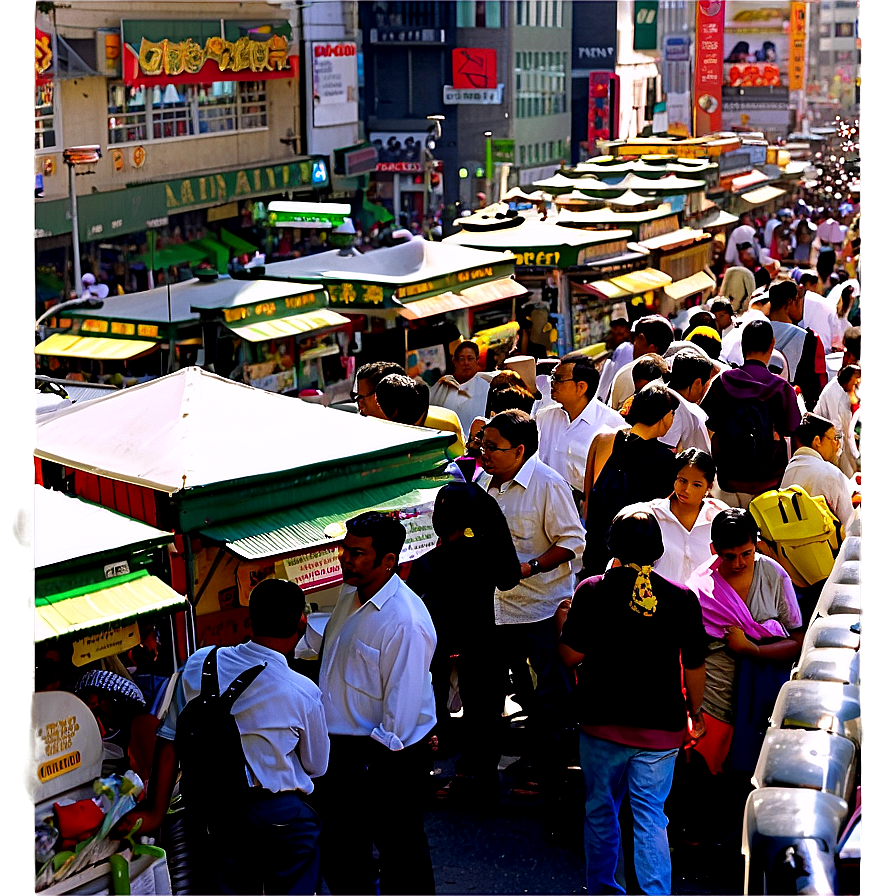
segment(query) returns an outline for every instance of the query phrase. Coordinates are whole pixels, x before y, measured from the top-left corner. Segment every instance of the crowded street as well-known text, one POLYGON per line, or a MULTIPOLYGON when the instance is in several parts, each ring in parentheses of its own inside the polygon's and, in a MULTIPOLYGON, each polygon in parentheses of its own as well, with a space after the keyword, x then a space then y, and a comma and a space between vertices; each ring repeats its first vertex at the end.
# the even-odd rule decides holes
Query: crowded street
POLYGON ((582 0, 457 2, 151 0, 139 6, 77 0, 35 4, 35 65, 33 386, 23 429, 33 434, 10 478, 16 552, 27 566, 30 730, 25 779, 34 820, 34 892, 44 894, 854 894, 871 890, 862 857, 863 738, 860 655, 869 579, 863 573, 863 326, 862 229, 878 245, 878 217, 862 216, 859 2, 582 0))

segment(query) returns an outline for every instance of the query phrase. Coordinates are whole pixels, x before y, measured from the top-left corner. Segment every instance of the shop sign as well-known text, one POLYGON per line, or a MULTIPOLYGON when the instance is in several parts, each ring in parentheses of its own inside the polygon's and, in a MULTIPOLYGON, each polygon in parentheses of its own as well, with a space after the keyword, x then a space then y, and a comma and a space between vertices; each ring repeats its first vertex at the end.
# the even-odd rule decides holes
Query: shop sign
POLYGON ((805 83, 805 60, 807 35, 806 30, 806 2, 791 2, 790 7, 790 51, 789 86, 791 90, 803 90, 805 83))
POLYGON ((288 64, 287 50, 288 42, 284 36, 275 35, 266 41, 258 41, 245 36, 231 42, 219 37, 208 37, 202 47, 191 38, 178 42, 166 40, 155 42, 142 38, 138 55, 138 65, 143 74, 155 76, 164 75, 197 74, 208 61, 215 61, 220 72, 239 72, 247 69, 254 73, 283 70, 288 64))
POLYGON ((452 85, 458 89, 470 89, 497 88, 497 51, 493 48, 478 48, 456 48, 452 50, 452 85))
POLYGON ((369 136, 370 141, 377 152, 376 171, 406 173, 422 172, 422 147, 426 134, 422 132, 385 132, 371 132, 369 136))
POLYGON ((603 69, 611 71, 615 69, 617 60, 617 3, 604 1, 599 3, 572 3, 572 27, 573 41, 570 67, 574 70, 592 70, 603 69))
POLYGON ((695 136, 701 136, 721 130, 721 118, 723 71, 723 26, 725 19, 725 0, 698 0, 696 7, 695 80, 694 98, 695 136))
POLYGON ((561 254, 559 251, 533 251, 515 252, 516 264, 520 266, 551 267, 559 267, 561 254))
POLYGON ((352 42, 312 42, 313 123, 315 127, 323 127, 358 122, 358 62, 356 45, 352 42))
POLYGON ((250 324, 260 321, 277 319, 300 312, 326 306, 323 298, 317 289, 299 295, 267 300, 256 304, 222 309, 222 314, 225 322, 229 324, 250 324))
POLYGON ((294 367, 284 371, 281 371, 261 377, 257 379, 252 378, 251 369, 251 364, 248 373, 249 384, 254 387, 267 391, 277 393, 283 393, 297 389, 297 381, 296 370, 294 367))
POLYGON ((634 27, 633 50, 657 50, 657 32, 658 0, 635 0, 634 7, 634 27))
POLYGON ((492 146, 492 158, 495 163, 514 163, 515 141, 512 139, 499 138, 497 139, 493 138, 491 142, 492 146))
POLYGON ((35 27, 35 72, 37 77, 49 77, 48 73, 53 64, 53 56, 51 36, 43 32, 39 29, 35 27))
POLYGON ((331 303, 351 305, 377 306, 382 305, 386 294, 382 286, 374 284, 360 284, 344 282, 326 285, 331 303))
POLYGON ((393 514, 403 525, 406 531, 406 539, 399 557, 399 563, 408 563, 422 556, 437 546, 438 537, 432 526, 432 515, 434 502, 427 502, 420 505, 411 507, 398 511, 393 514))
POLYGON ((160 339, 159 327, 155 325, 104 319, 88 319, 81 319, 78 332, 82 334, 97 334, 110 337, 160 339))
POLYGON ((73 646, 72 662, 76 666, 81 666, 107 656, 117 655, 141 643, 138 623, 134 623, 128 626, 95 633, 74 641, 73 646))
POLYGON ((339 547, 326 547, 296 556, 284 559, 283 563, 288 579, 298 584, 306 593, 312 590, 318 590, 340 584, 342 580, 342 570, 339 561, 339 547))
POLYGON ((243 169, 170 181, 164 185, 168 212, 173 213, 208 206, 220 205, 243 198, 304 187, 324 188, 330 183, 326 160, 322 157, 310 157, 302 161, 285 164, 243 169))
POLYGON ((503 99, 503 83, 494 88, 461 88, 445 85, 443 87, 443 102, 447 105, 493 105, 500 104, 503 99))
POLYGON ((494 279, 496 270, 491 266, 486 266, 455 272, 438 278, 397 288, 394 293, 395 299, 404 300, 410 298, 420 297, 426 294, 439 294, 447 291, 456 286, 462 289, 479 280, 494 279))

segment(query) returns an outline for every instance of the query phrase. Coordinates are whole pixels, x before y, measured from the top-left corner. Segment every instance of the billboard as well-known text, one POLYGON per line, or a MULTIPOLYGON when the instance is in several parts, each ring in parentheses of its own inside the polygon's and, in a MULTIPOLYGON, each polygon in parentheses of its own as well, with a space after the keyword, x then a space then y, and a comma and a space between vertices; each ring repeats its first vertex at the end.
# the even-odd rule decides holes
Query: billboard
POLYGON ((423 141, 427 135, 423 132, 387 132, 371 132, 369 136, 370 141, 377 151, 376 171, 414 173, 423 172, 422 151, 423 141))
POLYGON ((694 136, 701 136, 721 130, 722 123, 721 116, 723 74, 723 34, 726 10, 725 0, 698 0, 696 7, 696 31, 694 87, 694 136))
POLYGON ((789 87, 791 5, 789 0, 771 0, 759 3, 754 0, 726 0, 724 16, 724 60, 723 67, 724 85, 728 87, 749 88, 789 87))
POLYGON ((313 127, 321 127, 353 123, 358 121, 358 65, 356 44, 350 42, 312 42, 313 127))

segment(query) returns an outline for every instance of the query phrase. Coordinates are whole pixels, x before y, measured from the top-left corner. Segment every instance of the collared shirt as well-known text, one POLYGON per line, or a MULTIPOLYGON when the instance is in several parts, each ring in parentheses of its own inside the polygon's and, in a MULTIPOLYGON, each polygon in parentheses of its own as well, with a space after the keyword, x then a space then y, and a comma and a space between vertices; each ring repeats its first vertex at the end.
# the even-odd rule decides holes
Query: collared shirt
POLYGON ((614 376, 619 369, 633 360, 633 344, 629 342, 624 342, 615 349, 610 357, 602 364, 597 392, 597 397, 606 404, 609 398, 614 376))
POLYGON ((626 400, 635 394, 635 390, 632 370, 635 362, 631 361, 619 369, 614 377, 612 385, 609 404, 612 409, 617 411, 625 404, 626 400))
POLYGON ((540 374, 535 377, 536 388, 542 397, 534 401, 530 416, 537 419, 537 415, 549 408, 559 407, 559 403, 551 398, 551 376, 544 374, 540 374))
POLYGON ((836 309, 836 304, 832 304, 819 294, 807 290, 805 294, 803 320, 799 323, 802 328, 810 328, 816 332, 821 339, 826 353, 830 353, 835 336, 842 340, 840 320, 837 316, 836 309))
POLYGON ((729 508, 725 503, 715 498, 708 497, 704 500, 695 523, 689 532, 671 510, 671 498, 656 499, 648 503, 660 525, 664 550, 663 554, 653 565, 654 572, 669 580, 684 584, 696 568, 711 558, 711 523, 717 514, 729 508))
POLYGON ((335 608, 325 630, 320 677, 320 685, 329 731, 333 734, 368 736, 394 751, 410 746, 429 734, 435 724, 436 710, 429 666, 436 646, 436 634, 430 615, 422 601, 396 574, 379 591, 360 606, 355 586, 343 585, 335 608))
POLYGON ((676 391, 676 397, 680 400, 674 416, 672 425, 664 436, 658 437, 658 441, 670 447, 675 453, 692 447, 697 448, 707 453, 711 453, 709 438, 706 426, 707 413, 696 404, 688 401, 676 391))
POLYGON ((802 447, 795 451, 784 472, 781 484, 781 489, 793 485, 799 485, 811 496, 823 496, 840 522, 845 525, 853 514, 852 493, 849 481, 843 472, 833 464, 823 459, 821 455, 812 448, 802 447))
POLYGON ((443 376, 432 388, 430 396, 430 404, 454 411, 458 417, 464 434, 464 438, 468 437, 471 424, 475 417, 484 415, 490 384, 486 378, 477 374, 463 384, 458 383, 454 376, 450 375, 443 376))
MULTIPOLYGON (((220 647, 216 659, 221 693, 242 671, 265 662, 266 667, 233 705, 233 714, 240 732, 242 745, 247 764, 258 783, 267 790, 274 792, 297 790, 310 794, 313 790, 312 778, 325 774, 329 756, 329 739, 320 690, 310 679, 290 669, 284 655, 254 642, 249 642, 231 647, 220 647)), ((167 740, 174 740, 178 718, 186 703, 200 694, 202 668, 205 658, 213 647, 199 649, 187 661, 179 678, 171 705, 156 735, 167 740)))
POLYGON ((539 432, 539 456, 541 460, 561 475, 578 492, 583 492, 585 468, 589 449, 594 438, 600 432, 611 432, 626 425, 624 418, 601 402, 594 396, 576 419, 571 421, 566 411, 560 406, 544 409, 536 419, 539 432))
MULTIPOLYGON (((496 499, 507 520, 520 563, 540 556, 552 546, 567 548, 575 554, 575 561, 580 561, 585 545, 585 532, 575 506, 570 486, 562 476, 533 454, 522 466, 514 478, 503 484, 493 486, 491 475, 484 476, 477 482, 496 499)), ((573 567, 568 561, 551 571, 538 573, 521 581, 519 585, 508 591, 495 590, 495 618, 497 624, 528 623, 550 618, 562 600, 572 596, 575 586, 573 567)))
POLYGON ((847 477, 853 476, 858 469, 858 464, 851 452, 846 441, 851 425, 853 413, 851 400, 848 393, 840 386, 835 373, 824 388, 814 409, 814 413, 835 423, 841 430, 843 441, 837 465, 847 477))

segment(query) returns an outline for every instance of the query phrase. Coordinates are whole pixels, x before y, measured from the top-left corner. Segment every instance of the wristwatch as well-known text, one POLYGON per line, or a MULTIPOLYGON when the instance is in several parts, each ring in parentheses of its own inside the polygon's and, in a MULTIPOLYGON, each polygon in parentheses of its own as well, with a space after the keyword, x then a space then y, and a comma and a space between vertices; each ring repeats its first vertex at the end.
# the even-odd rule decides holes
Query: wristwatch
POLYGON ((538 559, 532 559, 527 562, 530 567, 531 575, 539 574, 542 570, 538 559))

